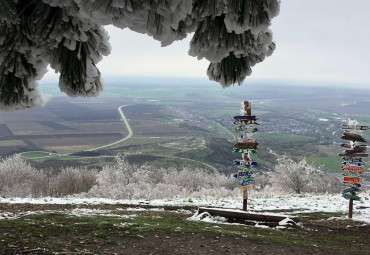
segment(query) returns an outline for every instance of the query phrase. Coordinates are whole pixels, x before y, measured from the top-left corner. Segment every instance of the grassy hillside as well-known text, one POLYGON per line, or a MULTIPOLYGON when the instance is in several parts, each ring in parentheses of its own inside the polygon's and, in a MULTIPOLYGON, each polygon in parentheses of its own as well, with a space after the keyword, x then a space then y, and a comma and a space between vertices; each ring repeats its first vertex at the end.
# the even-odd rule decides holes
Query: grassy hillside
POLYGON ((341 169, 342 163, 341 165, 342 160, 340 157, 336 156, 324 156, 326 157, 320 156, 309 156, 311 157, 306 157, 307 162, 313 164, 320 166, 322 166, 323 170, 327 171, 328 172, 336 172, 338 173, 342 171, 341 169))

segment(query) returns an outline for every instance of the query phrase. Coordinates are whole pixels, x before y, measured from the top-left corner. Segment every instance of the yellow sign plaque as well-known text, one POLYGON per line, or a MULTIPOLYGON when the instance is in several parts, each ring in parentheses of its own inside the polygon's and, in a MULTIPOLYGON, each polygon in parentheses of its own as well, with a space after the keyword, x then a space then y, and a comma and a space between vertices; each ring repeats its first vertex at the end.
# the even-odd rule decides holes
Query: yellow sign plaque
POLYGON ((240 186, 240 189, 245 190, 245 189, 249 189, 253 188, 253 186, 251 183, 250 185, 242 186, 240 186))

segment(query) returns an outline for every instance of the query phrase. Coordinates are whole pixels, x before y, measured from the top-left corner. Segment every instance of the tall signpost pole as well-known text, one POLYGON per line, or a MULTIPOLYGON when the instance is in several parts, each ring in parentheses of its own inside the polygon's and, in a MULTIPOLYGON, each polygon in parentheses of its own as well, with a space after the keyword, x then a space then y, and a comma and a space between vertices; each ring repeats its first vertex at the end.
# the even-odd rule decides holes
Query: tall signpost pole
POLYGON ((353 200, 351 197, 349 200, 349 205, 348 218, 351 219, 352 219, 353 211, 353 200))
POLYGON ((248 195, 248 189, 244 189, 243 192, 243 211, 247 211, 247 207, 248 195))
POLYGON ((347 124, 341 126, 344 132, 341 138, 347 142, 342 143, 341 147, 345 148, 344 152, 339 154, 344 161, 342 162, 343 178, 343 184, 346 186, 342 192, 343 198, 349 199, 349 203, 348 218, 352 219, 353 213, 353 201, 362 199, 356 194, 360 191, 363 175, 364 165, 363 157, 368 157, 367 149, 366 140, 362 135, 362 131, 369 128, 366 126, 360 126, 356 120, 349 119, 347 124))
POLYGON ((257 162, 253 161, 250 155, 257 152, 258 148, 258 144, 256 140, 249 137, 254 133, 259 130, 254 126, 260 125, 256 122, 258 118, 252 114, 251 109, 251 103, 248 101, 243 101, 242 103, 240 115, 234 117, 235 130, 240 133, 240 137, 236 139, 233 151, 242 153, 242 159, 234 160, 234 164, 240 169, 234 176, 240 180, 240 187, 243 192, 243 210, 246 211, 247 210, 248 196, 248 189, 252 189, 254 182, 253 174, 254 170, 254 166, 257 165, 257 162))

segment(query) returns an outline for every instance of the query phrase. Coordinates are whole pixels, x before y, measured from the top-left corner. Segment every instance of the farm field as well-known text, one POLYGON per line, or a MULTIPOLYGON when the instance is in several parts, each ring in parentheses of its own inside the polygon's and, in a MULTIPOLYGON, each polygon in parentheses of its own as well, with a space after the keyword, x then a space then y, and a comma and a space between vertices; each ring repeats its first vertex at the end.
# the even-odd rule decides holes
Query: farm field
POLYGON ((0 147, 16 146, 26 146, 26 145, 23 140, 16 140, 10 139, 12 140, 1 140, 0 143, 0 147))
POLYGON ((121 139, 124 135, 117 133, 112 133, 102 134, 98 133, 96 134, 87 134, 85 135, 71 134, 60 137, 51 136, 35 138, 33 139, 29 139, 30 141, 46 151, 50 151, 58 153, 71 153, 85 150, 107 144, 121 139))
MULTIPOLYGON (((260 119, 259 132, 254 136, 260 143, 258 157, 261 169, 270 170, 276 160, 269 150, 283 154, 287 153, 294 157, 308 157, 312 163, 324 164, 328 171, 333 171, 338 160, 333 161, 338 150, 325 157, 326 151, 321 148, 333 148, 333 142, 340 142, 341 122, 350 116, 355 116, 366 125, 370 117, 369 113, 364 114, 362 106, 368 102, 369 94, 366 90, 358 92, 341 89, 334 91, 330 88, 326 88, 325 101, 323 94, 317 94, 315 89, 310 87, 300 88, 290 87, 286 85, 252 84, 245 86, 235 86, 225 90, 205 81, 188 79, 172 81, 152 79, 143 81, 122 79, 122 83, 108 79, 108 84, 101 97, 92 99, 68 98, 57 92, 58 88, 52 84, 46 84, 45 89, 49 88, 54 97, 45 107, 13 113, 0 113, 0 155, 4 156, 27 151, 49 151, 60 154, 79 152, 114 142, 127 135, 127 131, 116 108, 125 104, 123 111, 134 133, 133 137, 121 144, 100 150, 99 155, 112 155, 119 154, 131 155, 133 161, 138 162, 137 154, 147 155, 140 158, 142 165, 151 162, 159 166, 184 164, 199 165, 199 163, 172 158, 158 158, 153 161, 150 156, 161 156, 182 157, 213 165, 227 173, 235 171, 230 163, 237 156, 232 153, 232 141, 238 134, 233 131, 232 116, 239 113, 240 101, 247 99, 252 100, 253 111, 260 119), (343 105, 340 98, 341 93, 355 96, 361 104, 343 105), (359 109, 358 114, 353 115, 353 109, 359 109), (319 121, 319 118, 328 118, 328 121, 319 121)), ((63 164, 69 164, 68 159, 63 158, 63 164)), ((364 133, 370 135, 369 130, 364 133)))
POLYGON ((50 156, 50 153, 46 152, 45 152, 39 151, 41 152, 26 152, 22 153, 22 156, 26 158, 33 158, 42 157, 46 157, 50 156))

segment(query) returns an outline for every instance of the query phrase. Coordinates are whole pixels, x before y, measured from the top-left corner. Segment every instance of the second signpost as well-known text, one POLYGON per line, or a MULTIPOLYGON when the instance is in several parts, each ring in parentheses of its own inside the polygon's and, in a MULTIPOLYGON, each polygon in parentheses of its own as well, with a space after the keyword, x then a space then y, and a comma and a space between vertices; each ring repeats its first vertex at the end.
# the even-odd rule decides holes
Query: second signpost
POLYGON ((343 197, 349 200, 349 204, 348 217, 352 219, 353 209, 353 201, 362 199, 357 195, 361 190, 361 186, 364 168, 364 162, 363 158, 370 156, 367 152, 367 147, 366 143, 367 141, 362 134, 362 131, 368 130, 368 126, 362 126, 355 120, 348 119, 348 124, 342 125, 344 132, 341 138, 346 142, 342 143, 341 147, 345 148, 344 152, 338 155, 343 158, 342 167, 343 183, 345 187, 342 192, 343 197))
POLYGON ((254 180, 253 174, 254 172, 254 168, 257 164, 257 162, 253 161, 251 155, 255 153, 258 149, 258 144, 256 140, 250 137, 259 130, 256 127, 258 118, 251 113, 251 102, 247 101, 243 101, 241 106, 240 115, 234 117, 235 130, 240 133, 240 137, 236 139, 233 151, 236 152, 242 153, 242 159, 238 159, 233 161, 235 165, 240 169, 233 177, 240 179, 240 187, 243 191, 243 210, 247 211, 248 190, 249 189, 253 188, 254 180))

